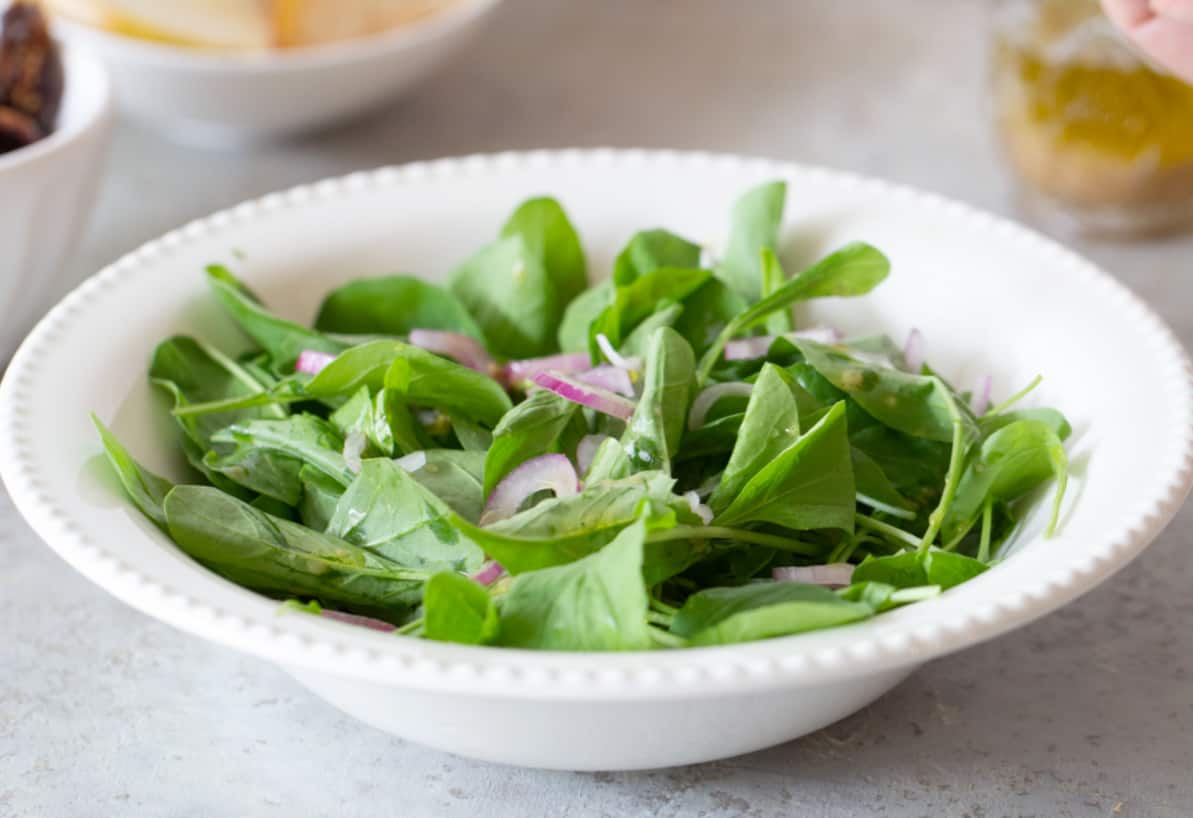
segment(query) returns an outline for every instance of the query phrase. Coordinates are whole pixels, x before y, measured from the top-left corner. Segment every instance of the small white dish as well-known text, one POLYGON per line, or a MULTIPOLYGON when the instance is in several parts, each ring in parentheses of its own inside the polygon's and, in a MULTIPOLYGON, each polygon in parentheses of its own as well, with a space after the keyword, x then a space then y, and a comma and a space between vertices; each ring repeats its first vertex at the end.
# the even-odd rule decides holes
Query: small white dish
POLYGON ((5 362, 36 321, 68 288, 64 267, 86 225, 102 173, 112 124, 111 88, 104 67, 90 57, 64 49, 64 93, 55 130, 45 138, 23 148, 0 155, 0 302, 4 321, 0 325, 0 362, 5 362))
POLYGON ((433 72, 466 43, 499 0, 461 0, 423 19, 390 31, 332 44, 279 50, 261 53, 225 53, 154 43, 55 17, 55 29, 64 40, 99 57, 109 68, 121 108, 133 117, 159 127, 180 142, 222 147, 277 138, 326 126, 378 106, 433 72))
POLYGON ((0 472, 17 506, 40 536, 76 568, 129 604, 179 628, 277 663, 319 696, 381 730, 462 755, 519 765, 571 769, 651 768, 711 760, 783 742, 833 722, 875 699, 933 657, 989 639, 1053 610, 1104 580, 1142 550, 1170 520, 1189 491, 1193 462, 1193 393, 1189 362, 1171 332, 1126 288, 1069 251, 1018 226, 931 195, 843 173, 779 162, 685 153, 598 150, 508 154, 423 163, 353 175, 274 194, 187 225, 133 252, 86 282, 48 315, 19 350, 0 389, 0 472), (191 333, 233 349, 243 341, 205 291, 202 266, 243 253, 237 270, 278 312, 309 319, 324 291, 349 278, 409 270, 439 280, 472 248, 493 236, 510 209, 526 196, 548 192, 561 198, 582 233, 593 271, 604 271, 632 231, 659 224, 701 241, 721 237, 732 197, 751 185, 778 176, 791 184, 785 253, 792 267, 852 238, 870 241, 892 257, 893 276, 865 299, 817 302, 809 318, 847 330, 923 331, 931 362, 963 385, 992 372, 997 395, 1006 396, 1041 372, 1047 377, 1034 399, 1064 409, 1076 428, 1070 447, 1075 473, 1057 537, 1040 537, 1045 507, 1030 515, 1006 562, 937 598, 843 628, 726 647, 614 654, 534 652, 444 644, 392 636, 291 611, 217 577, 186 558, 126 500, 99 459, 100 447, 86 413, 93 409, 149 468, 178 476, 172 422, 143 372, 153 345, 171 333, 191 333))

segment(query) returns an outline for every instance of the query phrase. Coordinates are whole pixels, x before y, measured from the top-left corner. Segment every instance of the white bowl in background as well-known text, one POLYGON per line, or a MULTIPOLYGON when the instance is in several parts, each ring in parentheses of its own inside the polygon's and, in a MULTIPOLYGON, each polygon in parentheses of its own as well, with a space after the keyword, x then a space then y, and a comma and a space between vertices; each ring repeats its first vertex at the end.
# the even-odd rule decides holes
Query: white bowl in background
POLYGON ((462 755, 527 766, 589 770, 663 767, 735 755, 788 740, 842 718, 888 690, 927 660, 996 636, 1053 610, 1109 577, 1151 542, 1184 501, 1193 473, 1193 388, 1183 348, 1154 314, 1122 285, 1055 243, 1012 224, 931 195, 847 174, 786 163, 684 153, 598 150, 508 154, 421 163, 334 179, 265 197, 189 224, 133 252, 87 281, 48 315, 19 350, 0 388, 0 472, 17 507, 43 539, 77 569, 132 606, 185 630, 277 663, 319 696, 381 730, 462 755), (206 292, 203 265, 243 252, 237 271, 283 315, 309 320, 324 292, 349 278, 407 271, 438 281, 471 250, 494 236, 510 210, 525 197, 549 192, 560 197, 581 232, 593 273, 605 272, 622 243, 637 229, 662 225, 699 241, 722 237, 731 200, 752 184, 779 176, 790 183, 784 252, 793 267, 851 239, 868 240, 891 256, 891 278, 866 298, 816 302, 807 317, 854 332, 922 330, 932 364, 964 385, 989 372, 1001 397, 1043 372, 1047 380, 1029 400, 1063 408, 1075 427, 1069 448, 1075 469, 1058 536, 1041 538, 1046 502, 1029 516, 1008 560, 941 596, 847 627, 724 647, 628 653, 556 653, 455 645, 394 636, 299 613, 279 614, 279 604, 229 583, 188 559, 128 502, 104 465, 87 410, 94 410, 149 468, 179 476, 173 424, 143 371, 155 343, 173 333, 190 333, 234 351, 244 341, 206 292))
POLYGON ((181 142, 218 146, 270 139, 323 127, 374 108, 431 73, 466 43, 499 0, 461 0, 429 17, 386 32, 331 44, 254 53, 227 53, 154 43, 55 17, 55 29, 64 40, 99 57, 109 68, 120 107, 134 117, 157 126, 181 142))
POLYGON ((111 129, 112 109, 110 86, 105 70, 96 60, 64 48, 64 93, 55 130, 43 140, 0 156, 0 315, 0 363, 6 360, 39 317, 74 283, 65 279, 65 265, 87 223, 102 173, 111 129))

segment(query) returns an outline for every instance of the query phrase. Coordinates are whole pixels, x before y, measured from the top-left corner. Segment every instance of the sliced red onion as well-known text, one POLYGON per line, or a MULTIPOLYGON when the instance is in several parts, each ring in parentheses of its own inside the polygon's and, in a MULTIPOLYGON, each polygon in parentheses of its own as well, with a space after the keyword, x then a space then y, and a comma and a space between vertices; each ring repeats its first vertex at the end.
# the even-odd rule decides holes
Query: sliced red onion
POLYGON ((595 339, 599 348, 609 362, 615 366, 625 369, 629 367, 629 363, 614 347, 606 335, 602 333, 598 333, 595 339))
POLYGON ((909 332, 903 351, 905 362, 908 370, 914 373, 919 373, 925 360, 923 335, 916 327, 909 332))
POLYGON ((295 371, 313 375, 317 374, 325 367, 335 359, 335 355, 315 350, 308 349, 304 349, 299 354, 295 364, 295 371))
POLYGON ((591 434, 583 436, 577 445, 576 462, 579 474, 586 474, 600 445, 610 436, 599 434, 591 434))
POLYGON ((469 368, 488 375, 494 374, 492 359, 482 344, 472 337, 455 332, 424 329, 412 329, 409 335, 409 342, 413 345, 452 359, 469 368))
POLYGON ((712 522, 714 515, 710 507, 703 503, 697 491, 687 491, 683 496, 687 501, 692 512, 701 518, 704 525, 708 525, 712 522))
POLYGON ((971 398, 971 407, 975 415, 980 416, 985 414, 990 405, 992 386, 992 377, 988 374, 981 376, 978 381, 971 398))
POLYGON ((477 573, 472 575, 471 579, 483 586, 490 586, 501 577, 505 574, 505 570, 501 564, 495 561, 487 562, 477 573))
POLYGON ((342 454, 348 469, 354 473, 359 473, 362 466, 361 456, 366 448, 368 442, 366 436, 362 431, 354 429, 346 436, 342 454))
POLYGON ((709 412, 718 400, 727 396, 743 396, 747 397, 752 393, 753 385, 742 382, 729 382, 711 386, 700 392, 696 397, 690 410, 688 427, 693 430, 703 426, 709 412))
POLYGON ((331 610, 324 609, 319 612, 322 617, 350 624, 385 632, 392 632, 396 630, 394 625, 374 618, 331 610))
POLYGON ((580 491, 579 480, 575 468, 567 457, 561 454, 546 454, 527 460, 515 468, 494 487, 479 522, 484 526, 513 516, 526 499, 539 491, 550 490, 558 497, 575 496, 580 491))
POLYGON ((615 365, 602 365, 575 375, 577 379, 587 384, 599 387, 631 398, 635 396, 633 382, 627 370, 615 365))
POLYGON ((418 470, 427 464, 427 456, 425 451, 416 451, 396 459, 395 462, 398 466, 407 472, 413 472, 418 470))
POLYGON ((543 371, 535 374, 533 378, 534 383, 557 394, 566 399, 608 415, 626 420, 632 416, 636 407, 634 402, 610 390, 577 380, 557 371, 543 371))
POLYGON ((554 371, 571 374, 591 369, 591 357, 586 353, 568 353, 557 355, 511 361, 504 366, 504 379, 510 384, 521 386, 533 382, 536 374, 546 371, 554 371))
POLYGON ((773 568, 772 577, 777 581, 801 582, 829 587, 845 587, 851 584, 854 566, 848 563, 834 563, 830 564, 807 566, 787 566, 773 568))
POLYGON ((781 337, 791 340, 809 340, 829 345, 839 343, 842 339, 841 333, 834 328, 826 327, 814 327, 787 333, 781 336, 767 335, 732 340, 725 345, 725 360, 750 360, 765 356, 774 341, 781 337))

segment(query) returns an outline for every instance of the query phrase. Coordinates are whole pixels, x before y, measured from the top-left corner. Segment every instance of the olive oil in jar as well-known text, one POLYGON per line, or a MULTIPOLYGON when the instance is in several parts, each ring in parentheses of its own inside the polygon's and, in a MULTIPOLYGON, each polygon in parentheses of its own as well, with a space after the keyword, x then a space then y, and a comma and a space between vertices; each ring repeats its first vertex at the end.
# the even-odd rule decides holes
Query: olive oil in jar
POLYGON ((1023 198, 1030 211, 1049 222, 1087 234, 1133 237, 1193 228, 1193 87, 1151 64, 1128 44, 1101 13, 1096 0, 1025 0, 1002 3, 994 54, 995 111, 1005 150, 1023 185, 1023 198))

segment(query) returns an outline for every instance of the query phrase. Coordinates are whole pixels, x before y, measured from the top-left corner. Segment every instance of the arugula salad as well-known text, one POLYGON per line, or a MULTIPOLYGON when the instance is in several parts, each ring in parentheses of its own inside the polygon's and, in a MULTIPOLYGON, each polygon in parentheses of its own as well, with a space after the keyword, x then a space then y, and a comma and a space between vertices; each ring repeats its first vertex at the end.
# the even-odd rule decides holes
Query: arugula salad
POLYGON ((717 259, 695 242, 661 228, 630 236, 607 278, 592 286, 580 237, 557 200, 537 197, 518 206, 493 241, 459 264, 443 287, 405 275, 351 281, 327 294, 311 327, 280 318, 223 265, 206 269, 210 292, 252 343, 252 351, 236 355, 192 337, 169 337, 154 351, 148 377, 169 402, 192 480, 176 485, 142 467, 96 418, 106 455, 134 504, 190 557, 225 578, 295 609, 391 632, 450 642, 555 650, 635 650, 736 643, 843 625, 934 596, 989 569, 1042 484, 1055 480, 1048 533, 1055 528, 1066 484, 1068 423, 1057 410, 1011 408, 1031 388, 991 406, 989 377, 963 392, 927 365, 918 331, 900 344, 883 335, 844 338, 832 328, 797 325, 792 307, 811 298, 864 296, 888 277, 888 258, 867 243, 852 243, 790 275, 776 255, 787 188, 775 181, 748 191, 732 205, 724 251, 717 259))

